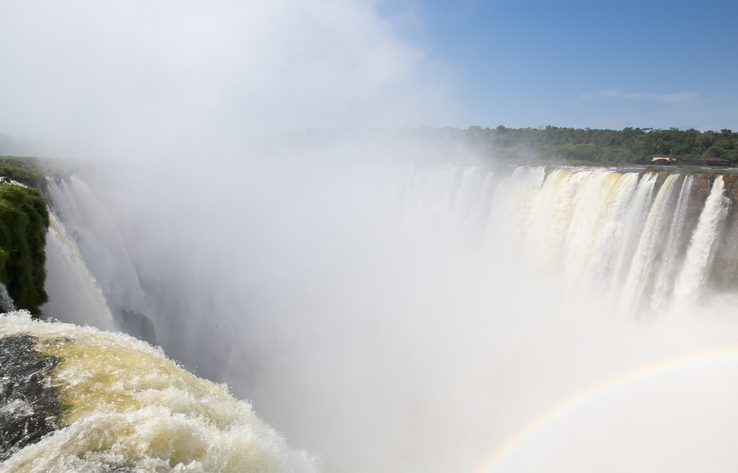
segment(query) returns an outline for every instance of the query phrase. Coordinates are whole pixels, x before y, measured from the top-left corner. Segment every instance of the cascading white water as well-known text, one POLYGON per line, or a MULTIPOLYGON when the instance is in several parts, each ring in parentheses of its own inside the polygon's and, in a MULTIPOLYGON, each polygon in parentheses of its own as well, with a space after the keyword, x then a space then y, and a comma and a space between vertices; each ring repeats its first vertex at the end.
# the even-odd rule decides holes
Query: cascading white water
POLYGON ((84 325, 91 325, 103 330, 110 330, 114 328, 113 317, 108 307, 104 296, 95 279, 80 256, 75 244, 68 238, 63 224, 57 220, 53 212, 49 212, 50 226, 47 234, 46 249, 46 279, 45 288, 50 300, 40 308, 47 318, 84 325))
POLYGON ((686 176, 683 180, 677 203, 674 209, 667 238, 663 250, 662 262, 656 277, 656 283, 651 304, 651 312, 663 311, 668 305, 673 291, 674 282, 682 255, 680 253, 680 244, 685 223, 686 214, 694 176, 686 176))
POLYGON ((153 333, 143 333, 141 322, 149 311, 138 277, 119 229, 109 211, 105 209, 84 182, 73 176, 67 180, 48 181, 47 192, 52 210, 64 222, 63 226, 54 218, 52 222, 47 249, 51 275, 47 286, 51 297, 44 313, 60 320, 91 324, 103 329, 120 328, 136 336, 142 336, 152 342, 155 337, 153 333), (78 295, 87 290, 90 296, 78 295))
MULTIPOLYGON (((560 265, 564 252, 567 230, 572 218, 571 207, 571 202, 585 174, 579 173, 571 174, 568 170, 555 170, 539 193, 538 184, 525 192, 534 196, 526 198, 534 200, 529 210, 525 208, 511 212, 512 217, 526 220, 525 228, 523 236, 528 257, 536 261, 539 267, 545 270, 552 270, 560 265)), ((500 227, 496 219, 490 222, 490 226, 499 232, 500 227)), ((513 198, 513 203, 518 199, 513 198)))
POLYGON ((675 285, 675 297, 679 303, 693 302, 698 298, 706 280, 714 254, 714 247, 720 236, 724 220, 727 216, 728 206, 728 200, 724 195, 724 181, 722 176, 717 176, 715 179, 694 233, 685 259, 684 266, 675 285))
POLYGON ((18 312, 0 316, 0 338, 31 335, 36 341, 38 354, 57 360, 44 383, 55 389, 60 402, 64 407, 55 433, 25 447, 0 464, 0 472, 4 473, 134 471, 167 472, 315 472, 314 461, 302 452, 291 450, 276 432, 256 417, 248 403, 234 399, 225 387, 200 379, 180 368, 160 351, 129 336, 68 324, 32 321, 28 313, 18 312))
POLYGON ((635 312, 640 308, 642 295, 650 283, 649 279, 652 277, 654 264, 661 255, 660 249, 670 230, 669 226, 674 205, 673 198, 678 176, 669 174, 658 193, 649 213, 637 248, 634 254, 633 259, 623 292, 623 306, 629 314, 635 312))
POLYGON ((102 205, 83 181, 73 176, 69 179, 58 182, 49 182, 47 191, 51 205, 63 222, 68 233, 84 256, 90 270, 94 274, 112 309, 121 308, 138 312, 146 312, 146 306, 144 293, 140 286, 136 272, 118 227, 110 211, 102 205))
POLYGON ((5 312, 10 312, 15 311, 14 303, 13 303, 12 299, 9 295, 7 289, 4 284, 0 283, 0 311, 5 312))
POLYGON ((444 169, 405 169, 404 177, 410 184, 403 186, 403 197, 406 220, 424 228, 467 233, 480 226, 487 227, 486 252, 493 252, 498 245, 513 251, 535 268, 566 275, 572 284, 586 290, 614 288, 620 292, 621 305, 627 313, 663 309, 668 305, 664 299, 675 290, 680 296, 697 291, 709 272, 711 250, 717 241, 727 210, 722 177, 717 178, 700 218, 679 280, 675 283, 673 274, 678 270, 685 255, 678 254, 693 177, 674 174, 665 177, 658 191, 654 193, 657 177, 655 173, 619 172, 601 169, 554 169, 547 177, 543 168, 517 168, 511 176, 497 185, 497 193, 493 198, 485 197, 477 189, 484 187, 480 182, 491 179, 492 172, 482 173, 478 168, 450 166, 444 169), (490 200, 485 215, 472 222, 465 214, 478 216, 486 198, 490 200), (459 174, 461 178, 459 186, 453 184, 459 174))

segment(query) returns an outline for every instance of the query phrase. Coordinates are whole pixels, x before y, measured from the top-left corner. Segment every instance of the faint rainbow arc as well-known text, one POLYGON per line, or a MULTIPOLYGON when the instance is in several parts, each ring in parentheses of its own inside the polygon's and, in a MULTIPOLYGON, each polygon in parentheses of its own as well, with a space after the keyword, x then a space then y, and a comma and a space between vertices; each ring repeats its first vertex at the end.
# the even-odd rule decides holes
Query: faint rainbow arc
POLYGON ((540 431, 560 420, 580 406, 592 401, 599 396, 603 396, 619 389, 624 389, 630 385, 657 375, 665 375, 680 370, 695 368, 717 362, 738 362, 738 346, 696 353, 674 359, 672 358, 647 365, 641 368, 627 372, 592 385, 561 402, 541 416, 530 422, 502 445, 490 459, 480 468, 475 472, 480 473, 492 473, 508 459, 515 455, 530 440, 540 431))

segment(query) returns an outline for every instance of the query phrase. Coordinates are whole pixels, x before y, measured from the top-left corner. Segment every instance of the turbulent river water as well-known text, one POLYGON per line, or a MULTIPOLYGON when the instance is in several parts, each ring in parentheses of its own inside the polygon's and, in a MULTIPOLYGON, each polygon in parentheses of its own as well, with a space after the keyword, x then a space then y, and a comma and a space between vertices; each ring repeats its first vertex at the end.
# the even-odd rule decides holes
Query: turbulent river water
POLYGON ((499 167, 407 164, 331 170, 274 165, 222 176, 218 182, 204 182, 198 173, 177 175, 179 185, 162 193, 159 182, 132 179, 111 187, 75 177, 48 185, 53 216, 47 244, 49 302, 43 309, 47 317, 77 324, 34 321, 17 312, 0 318, 0 335, 10 344, 25 340, 43 382, 37 386, 11 370, 4 383, 38 393, 37 398, 5 395, 1 415, 47 429, 4 453, 3 471, 465 471, 730 471, 738 459, 731 442, 738 433, 738 318, 738 250, 735 176, 656 173, 595 168, 499 167), (34 417, 35 404, 46 414, 34 417))

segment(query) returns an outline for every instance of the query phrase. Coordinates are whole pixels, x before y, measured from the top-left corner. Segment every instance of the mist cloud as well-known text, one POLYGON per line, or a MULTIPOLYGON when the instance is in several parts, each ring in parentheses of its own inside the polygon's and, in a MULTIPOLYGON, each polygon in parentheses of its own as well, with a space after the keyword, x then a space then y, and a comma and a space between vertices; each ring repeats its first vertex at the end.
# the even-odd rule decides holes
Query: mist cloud
POLYGON ((383 126, 437 124, 449 111, 450 96, 442 66, 433 62, 424 50, 403 40, 392 21, 378 13, 373 2, 358 0, 326 0, 250 2, 227 1, 207 2, 162 0, 119 2, 65 2, 9 1, 0 3, 0 57, 4 72, 0 77, 0 130, 7 133, 31 135, 94 145, 108 153, 139 154, 152 149, 184 150, 236 143, 243 137, 260 133, 317 127, 383 126))

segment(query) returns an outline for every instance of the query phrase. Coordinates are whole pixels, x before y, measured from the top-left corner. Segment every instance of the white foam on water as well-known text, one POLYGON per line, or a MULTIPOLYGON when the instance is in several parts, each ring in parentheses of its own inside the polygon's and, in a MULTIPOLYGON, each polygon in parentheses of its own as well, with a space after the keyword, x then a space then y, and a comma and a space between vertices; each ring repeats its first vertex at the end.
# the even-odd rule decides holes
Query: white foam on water
POLYGON ((705 205, 693 234, 686 256, 683 268, 675 284, 674 292, 677 303, 694 303, 699 296, 709 272, 710 266, 714 257, 714 249, 720 235, 728 210, 728 200, 724 195, 725 184, 722 176, 718 175, 715 179, 705 205))
POLYGON ((126 335, 68 324, 32 321, 28 313, 16 312, 0 317, 0 337, 29 334, 38 339, 37 351, 58 358, 47 382, 57 389, 63 408, 62 427, 37 443, 27 446, 13 455, 0 466, 1 472, 96 472, 119 468, 125 471, 164 472, 316 472, 315 461, 303 452, 291 449, 276 431, 257 418, 248 402, 236 400, 225 387, 196 377, 165 357, 161 350, 126 335))

